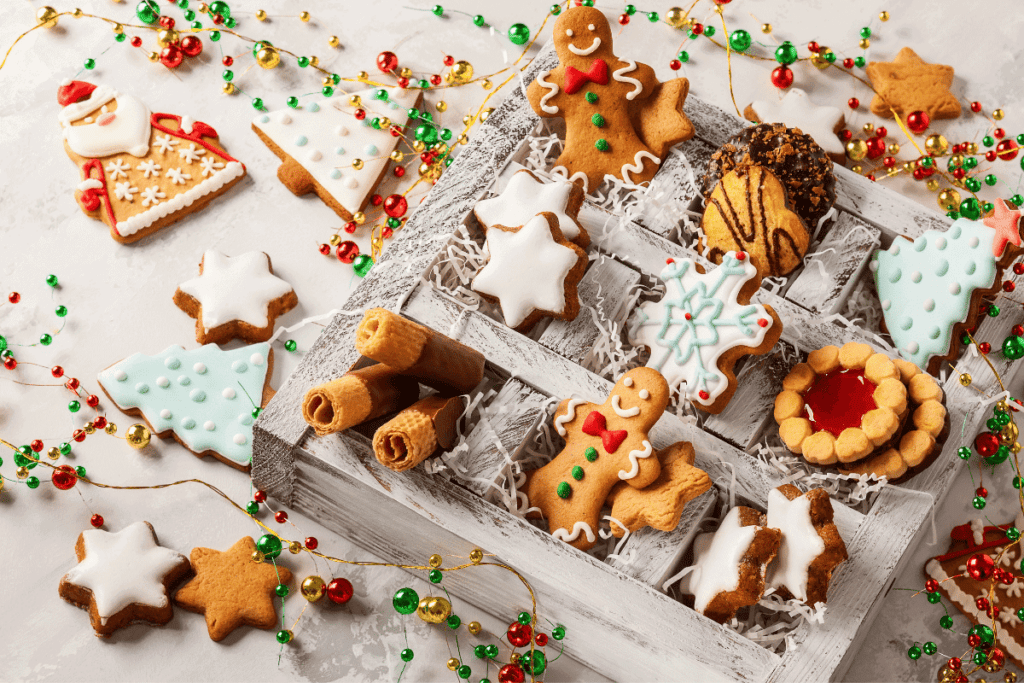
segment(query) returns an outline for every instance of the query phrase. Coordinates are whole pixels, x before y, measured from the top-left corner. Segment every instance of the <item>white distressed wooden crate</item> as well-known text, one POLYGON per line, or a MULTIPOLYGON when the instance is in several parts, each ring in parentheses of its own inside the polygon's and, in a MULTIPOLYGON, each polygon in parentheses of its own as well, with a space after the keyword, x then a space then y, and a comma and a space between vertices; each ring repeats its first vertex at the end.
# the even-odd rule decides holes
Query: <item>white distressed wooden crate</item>
MULTIPOLYGON (((566 652, 615 679, 644 681, 701 680, 787 681, 836 680, 843 675, 891 582, 963 464, 955 454, 962 433, 974 434, 988 413, 977 389, 994 393, 990 373, 981 357, 961 357, 956 368, 975 377, 974 387, 962 388, 954 371, 943 386, 952 429, 940 457, 930 468, 905 484, 884 487, 864 514, 836 503, 836 519, 850 556, 833 575, 824 625, 808 628, 802 643, 780 656, 700 615, 660 590, 661 583, 678 565, 709 500, 695 500, 674 533, 640 530, 625 542, 638 558, 633 564, 604 563, 561 542, 485 499, 487 485, 463 487, 419 468, 399 474, 378 465, 366 436, 351 431, 317 439, 300 415, 301 399, 309 388, 343 374, 357 359, 353 334, 361 316, 341 314, 333 320, 257 421, 252 475, 256 485, 289 506, 307 512, 369 550, 392 561, 419 564, 431 553, 465 557, 476 546, 521 570, 535 589, 543 617, 567 626, 566 652)), ((601 404, 613 384, 579 365, 597 336, 587 306, 623 321, 625 292, 643 276, 657 275, 668 257, 696 257, 672 238, 676 227, 658 218, 666 195, 679 206, 695 205, 690 169, 699 180, 713 151, 747 123, 691 95, 685 106, 698 134, 672 151, 640 205, 638 223, 620 220, 588 202, 580 217, 602 257, 594 259, 580 289, 584 309, 574 323, 555 322, 529 338, 460 303, 422 278, 449 236, 468 223, 474 203, 502 187, 524 156, 524 143, 539 122, 517 87, 479 129, 347 303, 348 311, 384 306, 483 351, 498 391, 490 401, 491 417, 467 435, 474 448, 467 466, 481 480, 501 478, 505 454, 514 453, 533 428, 546 398, 575 395, 601 404)), ((873 330, 827 319, 841 308, 877 244, 949 226, 946 218, 841 168, 837 168, 837 217, 814 250, 826 268, 807 265, 790 276, 780 294, 761 289, 754 300, 773 306, 784 323, 783 340, 804 352, 857 339, 892 354, 873 330)), ((782 474, 745 452, 775 426, 771 406, 789 365, 772 355, 748 360, 739 373, 740 387, 726 411, 695 426, 667 413, 651 433, 656 448, 682 439, 694 443, 698 466, 749 504, 765 509, 768 491, 780 483, 782 474)), ((502 619, 528 606, 528 598, 517 580, 503 572, 472 571, 446 575, 445 586, 458 597, 502 619)), ((1018 306, 996 319, 985 319, 975 337, 997 345, 1010 327, 1024 319, 1018 306)), ((549 47, 524 74, 525 84, 556 62, 549 47)), ((1008 384, 1017 369, 995 352, 991 359, 1008 384)))

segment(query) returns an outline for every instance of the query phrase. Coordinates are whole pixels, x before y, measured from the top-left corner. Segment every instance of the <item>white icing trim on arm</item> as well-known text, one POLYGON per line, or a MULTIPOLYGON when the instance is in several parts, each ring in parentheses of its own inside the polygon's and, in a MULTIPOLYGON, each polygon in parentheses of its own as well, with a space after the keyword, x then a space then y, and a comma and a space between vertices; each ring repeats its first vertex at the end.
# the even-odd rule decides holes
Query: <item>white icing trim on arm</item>
POLYGON ((653 447, 649 441, 645 440, 642 443, 645 449, 631 451, 628 455, 631 464, 631 468, 629 472, 622 470, 619 471, 619 479, 626 480, 636 477, 639 472, 639 465, 638 458, 649 458, 653 453, 653 447))
POLYGON ((588 177, 584 172, 578 171, 570 176, 566 167, 558 165, 552 168, 550 173, 563 177, 569 181, 574 182, 578 179, 583 179, 583 188, 585 192, 588 191, 588 177))
POLYGON ((557 114, 560 109, 556 106, 547 104, 551 98, 558 94, 559 90, 559 86, 547 80, 547 78, 550 74, 550 70, 540 72, 536 80, 538 84, 549 91, 542 96, 539 102, 540 109, 547 114, 557 114))
POLYGON ((633 101, 637 96, 643 92, 643 86, 641 82, 634 78, 622 75, 636 70, 638 64, 633 60, 629 60, 627 66, 613 72, 612 78, 617 81, 634 85, 634 89, 626 95, 627 100, 633 101))
POLYGON ((573 398, 568 401, 566 414, 556 417, 554 421, 554 425, 560 436, 566 436, 567 432, 563 424, 575 420, 575 411, 576 407, 586 403, 584 399, 573 398))
POLYGON ((576 521, 570 534, 567 530, 563 528, 555 530, 552 535, 556 539, 571 543, 579 538, 581 531, 585 534, 586 538, 589 543, 593 543, 596 539, 596 537, 590 526, 586 522, 580 521, 576 521))
POLYGON ((588 56, 597 50, 601 46, 602 42, 600 37, 595 37, 591 45, 587 48, 578 48, 570 42, 567 47, 568 47, 569 51, 578 56, 588 56))
POLYGON ((627 409, 622 408, 620 404, 620 396, 614 395, 612 398, 611 405, 614 411, 619 417, 628 418, 633 417, 639 414, 640 410, 639 406, 635 406, 627 409))
POLYGON ((645 150, 640 150, 635 155, 633 164, 626 164, 622 166, 621 173, 623 178, 627 183, 635 184, 629 174, 642 172, 643 168, 643 158, 648 158, 653 161, 656 165, 661 164, 660 159, 651 153, 645 150))

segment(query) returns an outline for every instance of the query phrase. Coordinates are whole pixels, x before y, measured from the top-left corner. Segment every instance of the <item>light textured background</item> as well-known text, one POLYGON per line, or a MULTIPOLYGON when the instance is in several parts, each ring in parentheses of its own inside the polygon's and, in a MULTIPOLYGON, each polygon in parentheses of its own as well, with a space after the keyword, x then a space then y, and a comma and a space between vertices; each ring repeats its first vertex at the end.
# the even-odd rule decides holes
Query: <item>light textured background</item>
MULTIPOLYGON (((30 343, 55 324, 45 274, 58 273, 62 286, 55 299, 71 309, 66 328, 50 348, 14 348, 23 365, 14 373, 0 372, 0 436, 18 444, 37 438, 59 443, 84 419, 71 420, 64 389, 23 387, 4 380, 51 383, 46 367, 59 363, 94 392, 96 371, 135 352, 155 353, 174 343, 194 348, 193 322, 170 302, 177 283, 194 275, 202 251, 213 246, 230 254, 258 248, 271 254, 276 271, 295 286, 301 305, 281 320, 285 325, 341 306, 356 281, 350 268, 315 252, 340 221, 314 197, 295 199, 276 179, 277 160, 248 129, 253 112, 246 98, 222 96, 218 46, 206 40, 206 53, 172 73, 147 61, 142 51, 113 42, 109 28, 96 20, 63 18, 57 30, 35 32, 18 46, 0 76, 6 94, 0 101, 0 235, 0 290, 22 292, 23 304, 0 307, 0 332, 16 343, 30 343), (79 176, 61 147, 55 93, 60 80, 74 76, 87 56, 97 58, 97 69, 83 77, 139 95, 152 109, 191 115, 216 127, 228 151, 248 165, 249 178, 202 213, 131 247, 112 242, 104 226, 80 214, 71 194, 79 176)), ((423 594, 428 584, 394 569, 340 568, 355 585, 357 596, 346 608, 310 605, 281 657, 271 634, 243 628, 218 645, 208 639, 202 617, 181 611, 166 628, 131 627, 109 640, 95 639, 85 614, 58 599, 55 585, 74 561, 73 544, 94 510, 114 530, 140 518, 153 523, 163 544, 187 554, 194 545, 225 548, 244 534, 259 534, 251 522, 204 489, 192 485, 161 491, 117 492, 80 487, 65 494, 46 484, 34 492, 10 483, 0 496, 0 531, 9 557, 0 586, 0 604, 7 626, 1 651, 4 680, 229 680, 394 681, 402 667, 397 654, 407 640, 416 653, 405 680, 449 680, 443 631, 393 613, 389 596, 400 586, 413 585, 423 594)), ((1007 111, 1003 126, 1013 135, 1022 130, 1019 84, 1022 68, 1013 0, 973 3, 968 14, 953 0, 912 0, 896 3, 819 0, 734 0, 725 13, 731 28, 745 27, 760 41, 759 24, 770 21, 777 40, 790 39, 802 49, 811 38, 853 57, 861 25, 875 28, 870 56, 885 60, 909 43, 926 59, 956 66, 956 94, 1007 111), (881 8, 893 14, 887 25, 876 20, 881 8)), ((478 75, 497 70, 514 47, 456 13, 441 19, 394 4, 309 1, 235 3, 241 33, 321 58, 323 66, 347 76, 372 67, 381 49, 394 49, 404 65, 427 73, 440 71, 443 53, 473 62, 478 75), (251 15, 260 5, 272 15, 311 11, 313 22, 281 17, 261 25, 251 15), (333 51, 325 40, 337 33, 345 48, 333 51)), ((913 663, 904 654, 914 640, 935 639, 946 656, 962 653, 963 637, 939 633, 940 608, 892 591, 849 674, 849 680, 932 680, 940 658, 913 663)), ((200 461, 172 442, 157 442, 141 454, 102 434, 76 446, 70 464, 83 464, 98 481, 143 485, 196 476, 215 484, 240 502, 251 496, 248 478, 214 461, 200 461)), ((652 64, 663 78, 671 77, 667 64, 683 42, 692 56, 684 71, 696 95, 725 107, 730 107, 724 52, 637 15, 617 40, 618 52, 652 64)), ((247 70, 248 56, 235 64, 236 83, 272 105, 319 88, 318 78, 290 64, 271 72, 247 70)), ((972 517, 970 478, 963 477, 935 516, 936 544, 922 543, 896 587, 920 588, 923 560, 944 551, 949 528, 972 517)), ((848 118, 855 128, 870 120, 867 90, 849 77, 798 64, 795 79, 818 103, 840 105, 854 95, 865 104, 848 118)), ((449 8, 481 13, 502 32, 515 20, 538 26, 547 1, 452 3, 449 8)), ((767 77, 772 63, 733 59, 736 103, 777 96, 767 77)), ((324 551, 349 559, 372 559, 340 536, 293 512, 286 536, 317 535, 324 551)), ((8 0, 0 5, 0 48, 31 24, 40 0, 8 0)), ((991 493, 987 516, 995 524, 1011 519, 1015 501, 1006 475, 984 480, 991 493)), ((454 130, 484 95, 477 85, 444 94, 450 110, 440 120, 454 130)), ((969 113, 955 123, 938 126, 951 140, 981 140, 987 121, 969 113)), ((594 672, 564 658, 550 668, 549 681, 601 680, 594 672)), ((81 0, 85 11, 133 22, 131 5, 103 0, 81 0)), ((997 162, 1000 196, 1013 195, 1020 175, 1016 162, 997 162)), ((278 345, 273 385, 281 383, 298 361, 278 345)), ((285 561, 300 578, 317 570, 327 579, 332 570, 289 555, 285 561)), ((459 613, 499 634, 504 626, 466 606, 459 613)), ((933 197, 901 180, 892 185, 934 208, 933 197)), ((302 350, 314 341, 318 327, 294 333, 302 350)), ((229 55, 247 51, 227 35, 219 44, 229 55)), ((108 416, 124 429, 133 422, 111 408, 108 416)), ((304 602, 297 595, 286 604, 292 620, 304 602)), ((622 6, 600 5, 614 21, 622 6)), ((710 0, 702 0, 699 18, 711 9, 710 0)), ((967 621, 956 615, 956 629, 965 632, 967 621)), ((669 4, 640 7, 665 13, 669 4)), ((464 641, 462 657, 476 665, 464 641)))

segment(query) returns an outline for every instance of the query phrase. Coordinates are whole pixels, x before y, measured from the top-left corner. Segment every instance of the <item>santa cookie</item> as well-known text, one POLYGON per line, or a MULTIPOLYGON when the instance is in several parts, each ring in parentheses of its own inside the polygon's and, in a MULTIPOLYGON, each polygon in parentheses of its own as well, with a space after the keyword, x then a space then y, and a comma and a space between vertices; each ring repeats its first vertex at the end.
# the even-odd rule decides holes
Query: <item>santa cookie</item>
POLYGON ((142 102, 133 96, 119 93, 110 87, 78 81, 67 81, 58 89, 58 101, 63 107, 59 116, 66 152, 80 168, 82 179, 75 191, 76 199, 86 214, 107 224, 114 239, 123 243, 134 242, 203 207, 214 198, 224 193, 245 175, 245 166, 227 154, 212 127, 186 116, 150 112, 142 102))
POLYGON ((781 531, 766 526, 765 515, 751 508, 741 506, 731 509, 714 532, 701 534, 694 540, 694 567, 681 581, 680 588, 684 594, 694 595, 694 610, 719 623, 724 623, 733 617, 738 609, 757 603, 763 597, 767 564, 775 558, 781 543, 781 531))
POLYGON ((523 169, 514 174, 501 195, 478 202, 474 208, 474 214, 485 230, 495 225, 506 226, 521 226, 538 214, 548 211, 557 217, 559 230, 566 239, 584 249, 590 244, 589 235, 579 222, 578 215, 584 199, 584 194, 577 184, 557 178, 553 181, 544 182, 528 170, 523 169))
POLYGON ((560 63, 555 69, 541 72, 526 92, 534 111, 544 118, 557 117, 565 119, 566 129, 565 147, 552 170, 560 172, 573 181, 580 180, 585 190, 595 191, 607 174, 634 185, 649 181, 658 169, 669 147, 693 136, 693 126, 681 110, 689 88, 687 79, 676 79, 663 84, 658 81, 652 68, 636 61, 619 59, 613 52, 611 28, 601 10, 587 7, 573 7, 563 12, 553 28, 553 39, 560 63))
POLYGON ((781 531, 782 539, 778 554, 768 569, 767 586, 780 590, 780 594, 813 605, 826 602, 827 592, 833 570, 848 558, 846 547, 833 521, 833 509, 828 493, 820 488, 803 493, 795 486, 786 484, 770 491, 768 497, 767 526, 781 531))
POLYGON ((155 532, 149 522, 137 522, 116 533, 92 528, 81 533, 76 544, 76 553, 79 563, 60 580, 59 593, 63 599, 88 611, 97 635, 106 637, 119 629, 135 623, 167 624, 173 616, 173 609, 167 593, 191 573, 191 567, 187 558, 158 544, 155 532))
POLYGON ((644 303, 629 330, 632 344, 647 346, 652 354, 647 365, 663 374, 671 387, 678 389, 683 397, 705 412, 716 414, 723 411, 737 388, 733 365, 742 355, 761 355, 770 351, 781 335, 783 325, 771 306, 749 303, 750 298, 759 287, 761 279, 745 253, 726 253, 720 266, 706 273, 690 259, 670 260, 660 276, 668 290, 660 301, 644 303))
POLYGON ((622 480, 635 489, 647 487, 657 480, 662 468, 647 434, 668 405, 669 390, 664 378, 657 371, 647 368, 637 368, 620 377, 605 404, 598 405, 575 399, 564 400, 557 409, 553 423, 557 432, 566 439, 565 448, 550 462, 540 469, 529 472, 526 488, 530 506, 538 507, 546 518, 553 536, 585 551, 594 545, 599 514, 613 487, 622 480))
POLYGON ((174 303, 190 316, 196 319, 196 339, 201 344, 221 344, 236 338, 252 343, 267 341, 272 336, 275 319, 295 307, 299 301, 290 284, 274 275, 269 255, 263 252, 248 252, 231 258, 216 250, 209 250, 204 254, 199 266, 200 276, 180 284, 173 297, 174 303))

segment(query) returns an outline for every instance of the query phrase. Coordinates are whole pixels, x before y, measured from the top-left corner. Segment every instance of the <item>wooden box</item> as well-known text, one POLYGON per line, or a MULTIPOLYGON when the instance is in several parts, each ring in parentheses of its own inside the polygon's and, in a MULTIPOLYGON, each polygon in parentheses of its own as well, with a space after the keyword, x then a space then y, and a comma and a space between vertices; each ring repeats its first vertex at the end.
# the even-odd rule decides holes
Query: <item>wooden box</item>
MULTIPOLYGON (((598 253, 581 288, 584 309, 574 323, 553 323, 540 333, 525 337, 444 292, 424 277, 453 233, 467 225, 475 202, 500 188, 527 154, 527 141, 539 122, 517 86, 487 119, 384 254, 256 422, 252 477, 257 485, 290 507, 306 512, 372 552, 392 561, 419 564, 431 553, 465 557, 476 546, 523 572, 536 592, 542 617, 567 626, 566 652, 614 679, 651 681, 694 680, 794 681, 840 679, 890 584, 961 467, 959 433, 975 434, 998 390, 982 357, 965 353, 943 385, 953 431, 932 467, 903 485, 885 486, 860 513, 837 502, 836 519, 851 556, 833 576, 824 623, 806 629, 802 642, 778 655, 698 614, 660 589, 663 580, 678 569, 701 512, 686 515, 677 530, 667 534, 646 529, 629 537, 622 552, 635 551, 634 563, 604 562, 560 542, 489 501, 488 479, 501 478, 506 455, 515 452, 537 421, 546 399, 574 395, 600 404, 613 383, 579 365, 597 336, 587 306, 610 319, 625 320, 624 291, 661 270, 666 257, 695 257, 676 237, 678 225, 659 219, 666 202, 700 209, 696 186, 713 151, 747 123, 690 95, 685 108, 698 134, 672 151, 647 192, 640 195, 627 221, 588 202, 580 215, 598 253), (364 308, 384 306, 483 351, 497 391, 488 400, 497 408, 468 435, 475 448, 466 464, 482 484, 464 487, 419 468, 399 475, 378 465, 365 436, 350 432, 317 439, 300 416, 301 398, 310 387, 340 375, 358 359, 352 339, 364 308), (972 373, 976 383, 964 388, 957 380, 959 371, 972 373)), ((866 268, 871 251, 901 235, 912 239, 929 229, 945 230, 949 220, 842 168, 837 168, 837 211, 809 263, 772 290, 763 287, 754 300, 773 306, 784 323, 783 341, 803 352, 856 339, 893 354, 877 330, 835 317, 866 268)), ((740 387, 727 410, 700 426, 666 413, 651 434, 656 448, 684 439, 695 444, 699 466, 749 504, 765 508, 768 491, 783 481, 783 473, 750 454, 763 435, 775 429, 771 402, 790 363, 771 355, 748 361, 739 372, 740 387)), ((455 596, 503 619, 530 605, 528 595, 514 577, 504 572, 470 571, 449 575, 444 584, 455 596)), ((975 337, 997 347, 1007 330, 1024 317, 1015 307, 982 323, 975 337)), ((525 84, 556 62, 550 47, 523 74, 525 84)), ((1007 381, 1015 368, 995 352, 990 358, 1007 381)))

